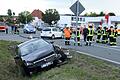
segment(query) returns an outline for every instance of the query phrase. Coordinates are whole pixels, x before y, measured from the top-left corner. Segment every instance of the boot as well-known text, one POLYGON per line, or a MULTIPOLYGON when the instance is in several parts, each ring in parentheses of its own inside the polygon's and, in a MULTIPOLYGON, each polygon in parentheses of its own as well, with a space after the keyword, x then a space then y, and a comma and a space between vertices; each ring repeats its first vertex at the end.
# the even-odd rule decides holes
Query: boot
POLYGON ((91 42, 89 42, 89 46, 91 46, 91 42))
POLYGON ((78 43, 78 46, 80 46, 80 43, 78 43))
POLYGON ((88 42, 86 42, 85 46, 88 46, 88 42))

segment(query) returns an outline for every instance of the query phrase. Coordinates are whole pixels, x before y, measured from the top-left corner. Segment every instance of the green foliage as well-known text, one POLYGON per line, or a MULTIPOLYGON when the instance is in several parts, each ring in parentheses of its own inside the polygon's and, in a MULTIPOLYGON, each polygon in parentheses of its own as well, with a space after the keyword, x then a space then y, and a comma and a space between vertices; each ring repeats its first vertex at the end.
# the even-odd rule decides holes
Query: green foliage
MULTIPOLYGON (((85 12, 84 16, 94 17, 101 16, 105 16, 105 13, 102 11, 98 14, 94 12, 86 13, 85 12)), ((111 15, 109 16, 115 16, 115 13, 111 12, 107 14, 111 15)))
POLYGON ((18 19, 20 23, 21 23, 25 24, 30 22, 34 19, 33 18, 29 11, 26 11, 19 13, 18 19))
POLYGON ((14 61, 14 57, 15 53, 14 46, 19 44, 20 42, 5 41, 1 40, 0 41, 0 80, 120 80, 120 67, 118 67, 110 63, 100 60, 99 60, 95 58, 80 54, 70 50, 70 54, 74 57, 72 59, 68 60, 68 62, 67 63, 60 66, 45 70, 42 71, 32 75, 32 77, 23 77, 19 70, 14 61))
POLYGON ((7 21, 9 26, 13 25, 14 23, 13 19, 15 15, 15 12, 11 12, 13 11, 10 9, 8 9, 7 14, 8 14, 7 21))
POLYGON ((4 21, 2 17, 0 17, 0 22, 3 22, 4 21))
POLYGON ((102 10, 99 15, 98 13, 98 16, 105 16, 105 14, 102 10))
POLYGON ((60 21, 60 16, 57 10, 55 9, 49 9, 47 10, 46 10, 44 15, 43 16, 43 20, 44 22, 49 24, 50 25, 56 24, 58 21, 59 19, 60 21), (53 22, 54 22, 54 23, 53 24, 53 22))
POLYGON ((116 16, 115 13, 111 12, 107 14, 109 14, 109 16, 116 16))
POLYGON ((7 13, 10 18, 12 15, 12 10, 10 9, 9 8, 7 13))
POLYGON ((84 16, 95 17, 97 16, 97 13, 93 12, 90 12, 90 15, 89 13, 85 13, 84 16))
POLYGON ((13 12, 13 15, 15 15, 15 12, 13 12))

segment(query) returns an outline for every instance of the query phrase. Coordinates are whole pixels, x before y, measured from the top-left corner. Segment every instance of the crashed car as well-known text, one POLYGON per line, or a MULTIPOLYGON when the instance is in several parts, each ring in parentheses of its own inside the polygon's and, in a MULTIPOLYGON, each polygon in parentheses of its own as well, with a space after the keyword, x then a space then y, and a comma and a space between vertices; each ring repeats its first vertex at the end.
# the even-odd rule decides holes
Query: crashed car
POLYGON ((25 74, 29 75, 29 73, 30 75, 32 71, 38 68, 42 68, 40 69, 47 67, 51 65, 58 64, 61 62, 63 62, 67 59, 67 55, 64 53, 62 49, 57 46, 54 46, 53 44, 46 41, 42 39, 32 39, 28 41, 20 44, 17 47, 17 53, 14 59, 15 59, 16 64, 17 64, 21 67, 25 74))

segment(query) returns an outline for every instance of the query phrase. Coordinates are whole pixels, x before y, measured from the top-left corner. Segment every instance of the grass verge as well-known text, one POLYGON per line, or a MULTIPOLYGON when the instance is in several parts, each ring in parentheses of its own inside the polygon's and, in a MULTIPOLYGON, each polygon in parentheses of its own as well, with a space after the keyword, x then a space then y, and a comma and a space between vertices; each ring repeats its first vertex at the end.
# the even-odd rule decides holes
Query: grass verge
POLYGON ((70 52, 73 57, 72 59, 67 62, 69 63, 59 66, 61 67, 56 67, 51 69, 47 71, 38 72, 38 73, 32 75, 32 77, 28 78, 29 77, 24 77, 20 74, 19 73, 18 69, 14 62, 13 55, 14 55, 14 51, 9 47, 12 46, 19 44, 17 43, 19 42, 4 41, 0 41, 0 80, 120 80, 120 67, 114 65, 91 57, 76 53, 77 52, 71 51, 70 52))

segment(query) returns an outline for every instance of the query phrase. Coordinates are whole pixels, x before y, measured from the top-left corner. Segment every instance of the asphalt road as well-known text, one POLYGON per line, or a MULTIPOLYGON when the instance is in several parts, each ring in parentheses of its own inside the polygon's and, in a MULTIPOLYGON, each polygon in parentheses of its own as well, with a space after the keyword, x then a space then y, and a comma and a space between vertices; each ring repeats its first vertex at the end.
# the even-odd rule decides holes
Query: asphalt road
POLYGON ((93 41, 92 46, 85 46, 85 44, 82 40, 81 42, 82 46, 76 46, 72 45, 68 46, 64 45, 64 41, 62 40, 55 40, 55 44, 60 45, 62 47, 70 49, 83 54, 97 58, 107 61, 117 64, 119 64, 120 66, 120 37, 118 37, 117 42, 118 44, 115 46, 111 46, 107 44, 99 44, 94 42, 93 41))
MULTIPOLYGON (((64 39, 60 39, 50 40, 46 39, 49 41, 54 41, 54 44, 58 45, 62 47, 70 49, 83 54, 91 56, 97 58, 107 61, 117 64, 119 64, 120 66, 120 35, 117 40, 117 43, 119 43, 115 46, 110 46, 106 44, 100 44, 93 42, 92 46, 84 46, 85 43, 84 43, 82 39, 81 42, 82 46, 76 46, 72 45, 72 42, 70 46, 68 46, 64 45, 64 39)), ((29 40, 29 39, 28 37, 32 35, 35 39, 36 38, 40 37, 40 33, 39 31, 35 34, 23 34, 21 31, 20 34, 21 35, 13 34, 9 32, 9 34, 5 34, 4 32, 0 32, 0 40, 4 40, 17 41, 21 41, 23 42, 29 40)))

